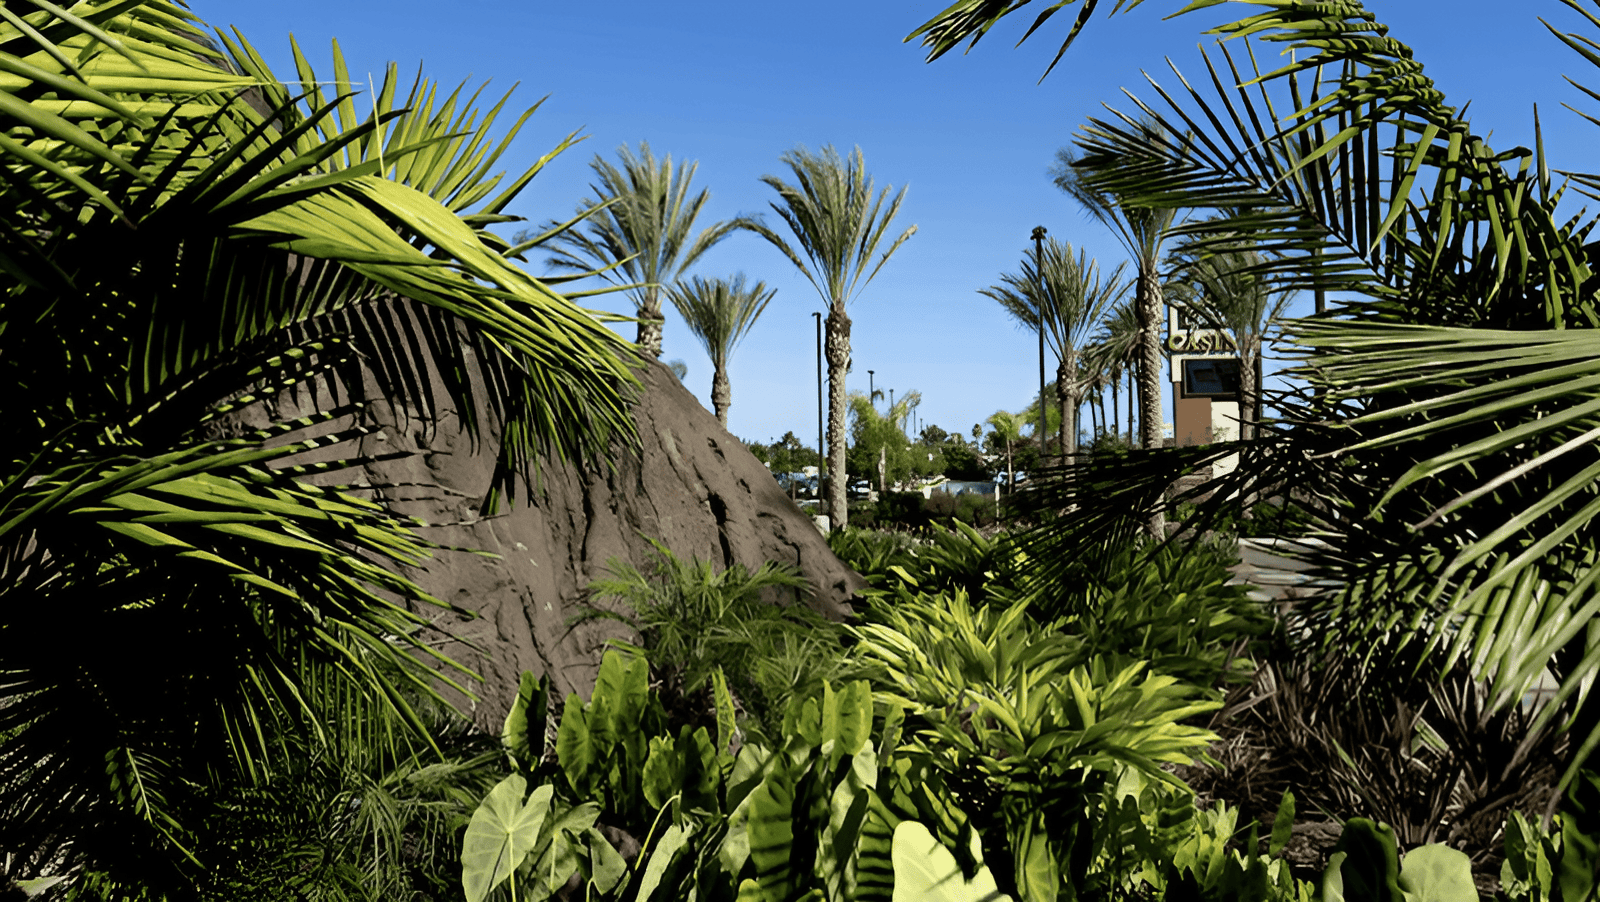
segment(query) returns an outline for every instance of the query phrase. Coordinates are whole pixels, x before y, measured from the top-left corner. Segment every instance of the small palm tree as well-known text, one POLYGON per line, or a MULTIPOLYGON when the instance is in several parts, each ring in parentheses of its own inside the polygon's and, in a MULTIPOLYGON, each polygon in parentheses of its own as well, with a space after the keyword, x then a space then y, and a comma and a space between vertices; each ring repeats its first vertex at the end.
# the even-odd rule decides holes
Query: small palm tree
POLYGON ((741 272, 732 279, 705 279, 697 276, 686 282, 680 281, 668 289, 667 295, 683 317, 688 327, 702 342, 713 364, 712 402, 719 423, 726 429, 728 409, 731 405, 731 389, 727 373, 727 362, 733 350, 754 324, 777 291, 758 281, 748 287, 741 272))
POLYGON ((614 284, 626 286, 635 303, 638 319, 637 344, 652 357, 659 358, 662 350, 662 285, 681 274, 734 228, 734 222, 716 222, 691 238, 693 227, 710 195, 706 189, 690 197, 690 184, 698 165, 687 161, 674 168, 670 154, 657 161, 647 142, 641 141, 638 156, 625 144, 618 149, 620 168, 597 155, 591 164, 599 183, 591 186, 596 196, 580 204, 577 213, 586 219, 586 229, 571 229, 555 236, 551 267, 586 274, 599 268, 601 276, 614 284))
MULTIPOLYGON (((1079 378, 1079 360, 1089 333, 1109 307, 1127 290, 1120 265, 1102 280, 1097 264, 1081 250, 1075 255, 1070 244, 1047 238, 1037 259, 1025 253, 1020 274, 1003 274, 1001 285, 980 289, 980 293, 997 301, 1022 326, 1038 331, 1042 320, 1046 340, 1058 359, 1056 394, 1059 407, 1061 448, 1068 456, 1077 454, 1077 405, 1086 387, 1079 378)), ((1046 424, 1039 424, 1038 435, 1043 450, 1046 424)))
POLYGON ((1007 472, 1007 488, 1014 488, 1015 483, 1013 463, 1013 443, 1020 439, 1022 422, 1019 416, 1008 411, 1000 410, 991 415, 986 421, 991 427, 996 437, 1002 440, 1005 449, 1007 472))
POLYGON ((773 175, 762 176, 762 181, 777 192, 780 200, 771 204, 799 245, 799 253, 760 220, 746 219, 739 224, 761 235, 785 254, 817 290, 829 307, 825 330, 829 375, 828 432, 829 512, 837 529, 847 525, 846 486, 846 376, 850 361, 848 302, 871 281, 891 255, 917 230, 913 224, 891 242, 874 263, 873 259, 905 197, 904 187, 890 200, 891 186, 875 194, 859 146, 845 159, 830 145, 817 154, 801 147, 784 154, 781 161, 788 166, 795 180, 793 185, 773 175))

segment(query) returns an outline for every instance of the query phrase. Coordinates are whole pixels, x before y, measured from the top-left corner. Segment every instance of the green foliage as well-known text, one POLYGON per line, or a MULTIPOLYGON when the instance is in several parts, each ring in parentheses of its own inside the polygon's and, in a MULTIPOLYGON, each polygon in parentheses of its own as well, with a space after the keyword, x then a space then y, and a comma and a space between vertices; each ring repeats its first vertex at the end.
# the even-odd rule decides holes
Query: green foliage
POLYGON ((855 660, 880 688, 879 698, 907 710, 908 754, 937 768, 965 789, 957 790, 983 835, 985 851, 1002 890, 1029 898, 1053 898, 1065 874, 1116 884, 1127 874, 1104 872, 1102 859, 1121 849, 1120 798, 1123 791, 1188 792, 1160 763, 1190 763, 1216 736, 1182 722, 1220 706, 1170 676, 1146 674, 1143 662, 1112 669, 1104 658, 1088 653, 1081 641, 1033 621, 1025 604, 971 606, 962 588, 940 595, 915 594, 901 585, 891 602, 874 597, 867 623, 852 628, 855 660))
POLYGON ((981 459, 976 448, 966 444, 953 444, 946 447, 943 452, 945 464, 943 474, 952 480, 967 481, 990 481, 994 475, 993 469, 981 459))
POLYGON ((586 705, 575 693, 568 696, 558 730, 556 748, 560 768, 570 798, 597 801, 603 813, 615 823, 633 829, 642 829, 644 781, 650 738, 666 732, 666 715, 659 702, 648 690, 649 666, 646 660, 612 651, 605 654, 591 699, 586 705))
POLYGON ((1330 859, 1319 889, 1319 902, 1465 902, 1478 899, 1469 859, 1465 854, 1436 843, 1409 850, 1402 864, 1398 856, 1394 833, 1387 825, 1356 817, 1346 822, 1339 843, 1330 859))
POLYGON ((789 697, 815 688, 830 675, 839 656, 837 628, 799 602, 799 594, 810 588, 794 568, 768 562, 753 572, 736 563, 719 572, 708 561, 682 561, 665 546, 652 540, 658 557, 648 573, 618 559, 610 562, 611 577, 595 581, 589 588, 594 599, 615 599, 626 605, 627 616, 593 606, 578 619, 602 617, 623 620, 641 631, 641 653, 665 684, 666 704, 675 722, 698 722, 710 706, 697 703, 709 686, 714 672, 721 671, 759 730, 774 728, 789 697))
POLYGON ((528 796, 526 781, 520 774, 512 774, 491 790, 473 816, 464 836, 462 856, 462 883, 467 902, 483 902, 489 892, 520 868, 540 839, 540 832, 549 813, 554 786, 544 784, 528 796))
POLYGON ((1500 874, 1501 891, 1508 898, 1517 902, 1552 902, 1556 897, 1556 880, 1562 861, 1562 829, 1547 833, 1520 812, 1514 811, 1508 816, 1504 830, 1504 858, 1500 874))
POLYGON ((885 486, 900 483, 918 475, 930 475, 937 471, 924 448, 914 444, 904 431, 905 424, 922 399, 919 391, 909 391, 888 410, 880 413, 872 401, 862 392, 849 395, 851 444, 847 454, 847 471, 878 485, 880 454, 884 465, 885 486))
MULTIPOLYGON (((957 864, 955 874, 979 887, 985 883, 977 836, 936 773, 897 754, 901 722, 893 709, 878 728, 870 686, 859 681, 794 699, 783 714, 781 746, 771 749, 747 743, 733 756, 713 745, 705 729, 682 728, 675 740, 653 730, 651 717, 615 722, 617 744, 649 748, 642 769, 623 758, 613 764, 619 780, 635 780, 642 791, 625 802, 638 807, 618 814, 625 822, 649 825, 636 860, 625 861, 595 824, 603 806, 573 789, 609 782, 569 781, 543 785, 525 802, 522 775, 509 778, 483 801, 463 862, 463 878, 472 893, 508 878, 516 898, 540 902, 578 872, 587 898, 627 900, 844 899, 892 901, 899 872, 907 870, 902 825, 920 822, 957 864), (549 801, 551 827, 531 827, 543 802, 549 801)), ((631 667, 614 651, 607 656, 609 678, 586 709, 569 700, 559 731, 568 736, 568 718, 582 716, 586 728, 599 722, 594 709, 624 710, 626 702, 599 700, 638 696, 631 667)), ((561 771, 604 769, 581 743, 556 744, 561 771)), ((645 688, 645 709, 659 708, 659 701, 645 688)))
POLYGON ((821 465, 821 460, 818 450, 802 442, 793 431, 788 431, 783 437, 768 444, 745 440, 746 447, 774 473, 800 472, 806 467, 817 467, 821 465))
POLYGON ((1038 585, 1034 608, 1041 616, 1060 618, 1063 630, 1081 638, 1087 646, 1105 654, 1148 661, 1154 672, 1170 674, 1196 685, 1213 686, 1222 681, 1247 682, 1255 668, 1251 653, 1252 642, 1271 636, 1276 626, 1271 612, 1249 598, 1244 587, 1228 584, 1233 574, 1226 568, 1236 560, 1231 549, 1197 543, 1188 546, 1170 545, 1153 548, 1127 545, 1099 564, 1090 560, 1079 570, 1081 582, 1062 581, 1038 585))

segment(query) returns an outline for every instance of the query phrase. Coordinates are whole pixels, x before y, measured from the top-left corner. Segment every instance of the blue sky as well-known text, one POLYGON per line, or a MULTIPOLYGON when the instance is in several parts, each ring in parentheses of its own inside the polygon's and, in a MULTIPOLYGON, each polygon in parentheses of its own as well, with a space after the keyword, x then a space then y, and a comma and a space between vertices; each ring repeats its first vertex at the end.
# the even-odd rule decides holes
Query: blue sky
MULTIPOLYGON (((910 186, 897 225, 919 228, 851 306, 854 367, 848 389, 866 391, 870 368, 879 389, 922 391, 921 420, 963 433, 1000 408, 1019 411, 1037 391, 1036 341, 976 291, 1017 268, 1033 225, 1089 250, 1107 268, 1124 259, 1119 245, 1050 184, 1046 173, 1054 154, 1103 103, 1131 110, 1122 88, 1154 100, 1141 70, 1176 88, 1167 59, 1197 77, 1204 25, 1248 12, 1243 6, 1163 20, 1180 2, 1151 0, 1130 13, 1098 18, 1046 80, 1038 81, 1066 28, 1070 10, 1020 47, 1013 46, 1033 16, 1025 9, 997 28, 972 52, 925 64, 921 48, 901 41, 946 0, 816 0, 803 4, 707 1, 552 4, 541 0, 458 0, 450 5, 412 0, 248 3, 193 0, 194 11, 214 27, 238 26, 283 79, 294 74, 287 37, 292 33, 320 72, 330 74, 328 43, 337 38, 356 78, 379 77, 389 60, 446 84, 491 79, 486 98, 519 83, 513 106, 550 98, 524 129, 506 168, 519 170, 575 130, 590 137, 552 162, 509 211, 535 221, 568 215, 588 192, 590 159, 647 139, 658 154, 699 161, 695 184, 711 189, 706 221, 765 211, 774 194, 758 177, 786 173, 779 156, 796 145, 860 147, 878 186, 910 186)), ((1514 8, 1486 0, 1372 0, 1367 6, 1406 43, 1455 105, 1472 99, 1473 118, 1498 149, 1532 142, 1532 104, 1538 101, 1551 165, 1582 171, 1600 169, 1582 153, 1596 132, 1561 104, 1596 108, 1561 76, 1600 86, 1600 73, 1549 35, 1538 16, 1567 31, 1586 28, 1580 17, 1554 0, 1514 8)), ((764 442, 792 429, 808 444, 816 441, 814 310, 824 309, 818 294, 780 253, 753 234, 737 234, 709 253, 691 272, 713 277, 742 272, 777 289, 777 296, 731 361, 731 432, 764 442)), ((669 307, 664 357, 688 364, 687 386, 709 406, 710 363, 669 307)), ((595 306, 631 307, 619 294, 598 298, 595 306)))

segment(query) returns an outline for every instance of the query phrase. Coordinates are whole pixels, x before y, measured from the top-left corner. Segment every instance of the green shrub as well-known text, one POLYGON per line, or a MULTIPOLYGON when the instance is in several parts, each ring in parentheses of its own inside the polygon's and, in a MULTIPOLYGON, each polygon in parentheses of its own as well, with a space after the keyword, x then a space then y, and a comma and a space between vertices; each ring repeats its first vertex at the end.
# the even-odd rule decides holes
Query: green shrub
POLYGON ((1099 566, 1084 566, 1066 583, 1038 587, 1033 609, 1042 617, 1059 618, 1063 629, 1079 637, 1099 653, 1150 662, 1153 669, 1202 686, 1248 682, 1253 671, 1252 644, 1272 635, 1277 625, 1273 614, 1248 596, 1244 586, 1231 585, 1228 564, 1237 560, 1228 547, 1196 542, 1188 546, 1166 545, 1151 553, 1146 546, 1130 546, 1117 551, 1099 566))
POLYGON ((999 508, 995 497, 971 493, 956 496, 956 501, 954 515, 956 519, 975 526, 990 526, 999 520, 999 508))
POLYGON ((673 727, 704 723, 709 715, 706 693, 713 671, 723 672, 751 718, 754 731, 775 729, 785 704, 794 693, 818 686, 840 661, 839 628, 800 603, 798 594, 811 588, 793 567, 767 562, 753 573, 737 563, 718 573, 708 561, 681 561, 662 543, 652 540, 657 558, 648 573, 615 558, 609 562, 610 576, 590 584, 591 599, 616 599, 627 607, 626 615, 586 603, 588 610, 573 619, 574 623, 597 618, 618 619, 639 629, 642 645, 614 644, 643 654, 660 680, 673 727), (791 603, 777 603, 776 595, 791 595, 791 603))

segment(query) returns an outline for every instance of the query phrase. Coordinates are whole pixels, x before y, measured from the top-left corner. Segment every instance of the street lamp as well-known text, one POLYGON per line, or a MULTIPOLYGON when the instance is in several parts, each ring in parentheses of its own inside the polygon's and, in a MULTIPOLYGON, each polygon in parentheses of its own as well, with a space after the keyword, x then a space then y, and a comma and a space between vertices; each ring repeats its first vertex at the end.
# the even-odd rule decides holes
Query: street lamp
POLYGON ((873 379, 875 371, 873 370, 868 370, 869 376, 869 403, 875 410, 875 400, 874 379, 873 379))
MULTIPOLYGON (((1036 275, 1038 294, 1039 403, 1039 416, 1037 432, 1041 462, 1045 456, 1046 411, 1045 400, 1045 342, 1044 338, 1045 320, 1045 287, 1042 264, 1042 242, 1046 234, 1046 228, 1041 225, 1033 228, 1031 236, 1035 244, 1036 258, 1036 275)), ((1063 424, 1063 429, 1068 428, 1068 424, 1063 424)))
POLYGON ((823 417, 823 356, 822 313, 813 311, 812 315, 816 322, 818 408, 819 463, 818 472, 819 508, 823 507, 822 492, 824 466, 826 459, 824 440, 823 417))

